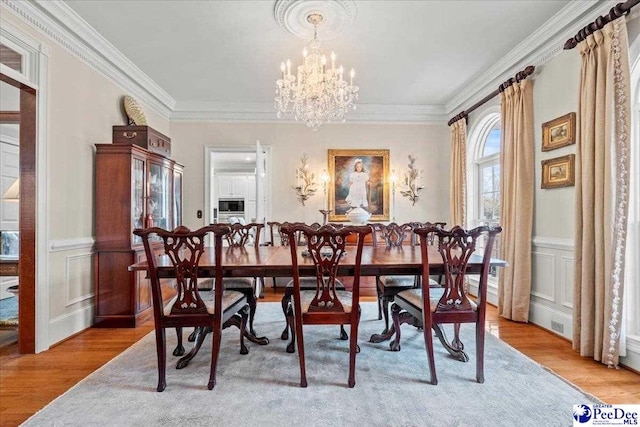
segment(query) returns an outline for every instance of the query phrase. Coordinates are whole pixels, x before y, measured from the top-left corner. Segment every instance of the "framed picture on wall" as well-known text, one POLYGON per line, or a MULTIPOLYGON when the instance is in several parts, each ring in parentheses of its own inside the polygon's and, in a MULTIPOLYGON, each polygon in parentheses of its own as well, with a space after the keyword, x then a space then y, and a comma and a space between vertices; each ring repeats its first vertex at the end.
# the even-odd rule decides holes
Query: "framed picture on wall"
POLYGON ((569 155, 545 160, 542 161, 542 181, 541 188, 553 188, 571 186, 575 186, 575 157, 574 153, 569 155))
POLYGON ((543 138, 542 147, 542 151, 548 151, 576 143, 575 142, 576 113, 572 112, 548 122, 542 124, 543 138))
POLYGON ((328 169, 331 180, 328 193, 328 209, 332 211, 329 216, 329 221, 347 221, 347 212, 356 207, 361 207, 371 214, 370 221, 389 221, 389 187, 388 183, 389 167, 389 149, 376 150, 360 149, 354 150, 328 149, 328 169))

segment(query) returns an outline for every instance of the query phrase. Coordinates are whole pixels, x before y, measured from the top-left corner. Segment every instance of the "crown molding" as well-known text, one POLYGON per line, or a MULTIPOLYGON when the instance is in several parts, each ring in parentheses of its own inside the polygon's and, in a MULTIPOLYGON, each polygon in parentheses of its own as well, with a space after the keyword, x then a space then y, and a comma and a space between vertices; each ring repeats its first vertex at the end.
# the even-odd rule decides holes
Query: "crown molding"
MULTIPOLYGON (((213 102, 193 102, 178 102, 175 109, 171 115, 171 121, 192 122, 196 121, 213 122, 263 122, 300 123, 287 119, 278 119, 272 103, 235 103, 213 102)), ((441 124, 446 122, 446 113, 443 105, 394 105, 372 104, 358 104, 356 110, 349 111, 346 115, 346 124, 353 123, 441 124)), ((343 122, 335 122, 339 125, 343 122)))
POLYGON ((459 112, 481 99, 525 66, 529 65, 540 66, 563 51, 564 42, 575 35, 580 29, 600 15, 606 13, 617 3, 613 0, 601 1, 594 0, 586 1, 585 0, 573 1, 567 5, 492 66, 474 79, 464 83, 461 90, 447 102, 445 108, 448 114, 459 112))
POLYGON ((15 14, 39 31, 45 34, 82 61, 111 80, 124 91, 132 95, 140 102, 149 107, 164 118, 169 119, 176 102, 172 97, 65 3, 60 1, 41 1, 1 0, 1 5, 15 14))

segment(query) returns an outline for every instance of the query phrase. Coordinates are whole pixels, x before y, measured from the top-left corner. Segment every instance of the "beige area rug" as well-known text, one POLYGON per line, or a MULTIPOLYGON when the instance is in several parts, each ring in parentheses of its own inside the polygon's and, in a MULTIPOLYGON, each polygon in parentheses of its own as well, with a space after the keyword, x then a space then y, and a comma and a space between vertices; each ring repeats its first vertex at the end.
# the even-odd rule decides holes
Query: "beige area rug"
MULTIPOLYGON (((462 326, 462 336, 471 361, 465 364, 453 359, 438 345, 436 349, 436 365, 439 381, 437 386, 429 385, 426 355, 421 331, 404 324, 401 352, 389 352, 387 343, 374 344, 367 342, 369 335, 380 331, 383 321, 378 321, 375 303, 364 303, 359 335, 361 351, 357 359, 356 387, 352 389, 347 388, 348 342, 339 340, 336 326, 308 326, 305 330, 308 388, 299 388, 298 356, 285 352, 286 342, 279 339, 284 322, 279 303, 259 303, 256 330, 272 341, 267 347, 250 344, 250 354, 243 356, 239 354, 237 329, 224 330, 216 388, 210 392, 207 388, 211 344, 208 338, 201 352, 187 368, 179 371, 174 368, 175 357, 169 355, 166 391, 156 393, 157 374, 154 335, 150 334, 51 403, 24 424, 30 426, 447 426, 565 426, 572 424, 572 404, 599 402, 491 335, 486 335, 485 384, 475 383, 475 352, 472 325, 462 326)), ((170 330, 168 349, 172 350, 175 334, 170 330)))

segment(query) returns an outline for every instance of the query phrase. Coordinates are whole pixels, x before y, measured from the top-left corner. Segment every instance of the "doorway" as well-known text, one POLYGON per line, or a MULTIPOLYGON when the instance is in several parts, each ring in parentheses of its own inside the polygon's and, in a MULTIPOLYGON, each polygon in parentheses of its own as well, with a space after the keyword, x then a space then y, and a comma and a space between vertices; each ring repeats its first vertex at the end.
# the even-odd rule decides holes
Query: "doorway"
POLYGON ((205 147, 205 223, 226 222, 232 217, 242 217, 244 222, 258 222, 265 223, 271 212, 271 146, 261 146, 258 141, 255 146, 213 147, 205 147), (237 209, 233 212, 228 209, 237 209))
POLYGON ((19 166, 18 225, 19 246, 18 253, 18 348, 20 353, 35 353, 36 330, 35 302, 36 274, 36 111, 37 107, 36 96, 36 90, 27 85, 0 72, 0 82, 7 93, 15 92, 17 110, 1 110, 0 115, 0 123, 6 125, 18 125, 18 162, 19 166))

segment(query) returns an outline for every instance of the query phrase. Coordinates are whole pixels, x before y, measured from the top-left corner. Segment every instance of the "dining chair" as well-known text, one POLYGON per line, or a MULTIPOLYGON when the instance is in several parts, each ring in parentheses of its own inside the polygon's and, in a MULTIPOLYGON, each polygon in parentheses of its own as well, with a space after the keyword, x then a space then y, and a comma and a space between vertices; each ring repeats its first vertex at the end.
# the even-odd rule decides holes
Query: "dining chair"
MULTIPOLYGON (((411 276, 376 276, 376 284, 378 307, 378 320, 385 319, 385 325, 384 334, 388 331, 389 326, 388 305, 389 301, 393 301, 393 295, 398 291, 407 287, 411 287, 415 285, 415 277, 411 276)), ((410 224, 398 224, 394 222, 388 224, 378 223, 369 224, 372 228, 372 237, 373 246, 377 247, 382 240, 388 250, 393 248, 400 249, 405 242, 407 235, 410 234, 411 228, 410 224)))
MULTIPOLYGON (((287 314, 294 327, 292 332, 291 343, 297 342, 301 378, 300 387, 307 387, 303 325, 350 324, 349 371, 348 384, 350 388, 355 387, 355 369, 356 353, 360 350, 357 343, 360 312, 359 299, 361 264, 364 237, 371 232, 370 226, 350 226, 339 228, 329 225, 313 228, 303 224, 286 224, 281 228, 290 238, 290 248, 293 271, 293 298, 289 305, 287 314), (353 285, 351 292, 338 290, 336 286, 336 278, 340 262, 346 253, 347 237, 352 234, 358 235, 358 242, 355 251, 353 274, 353 285), (316 286, 314 290, 302 290, 298 257, 298 248, 294 236, 300 230, 306 239, 306 248, 315 268, 315 280, 316 286)), ((353 251, 353 245, 348 249, 353 251)))
POLYGON ((217 224, 204 227, 193 232, 183 225, 171 231, 158 228, 135 229, 133 233, 142 238, 148 266, 152 295, 158 368, 158 378, 157 391, 162 392, 166 386, 166 328, 175 328, 177 335, 177 345, 173 352, 173 356, 182 356, 185 352, 182 342, 182 327, 197 327, 198 331, 191 357, 198 351, 208 332, 212 331, 212 354, 208 388, 213 389, 215 385, 217 364, 221 341, 222 329, 230 324, 234 316, 240 315, 240 354, 248 354, 248 349, 244 343, 244 335, 248 314, 247 298, 243 293, 224 289, 219 285, 207 292, 199 291, 197 283, 199 262, 205 250, 205 239, 208 233, 214 234, 215 277, 219 282, 222 278, 222 265, 221 261, 222 239, 230 230, 227 225, 217 224), (160 283, 171 275, 161 269, 159 255, 166 255, 167 265, 174 271, 176 295, 166 304, 168 288, 160 283), (161 250, 150 242, 149 236, 155 234, 162 243, 161 250))
MULTIPOLYGON (((287 313, 294 290, 292 278, 285 287, 281 303, 285 321, 285 327, 281 334, 281 339, 285 340, 289 339, 290 335, 289 331, 293 332, 293 325, 288 316, 287 313)), ((303 291, 316 290, 316 277, 300 277, 300 289, 303 291)), ((308 243, 300 230, 295 233, 295 240, 298 247, 304 246, 308 243)), ((282 246, 289 246, 290 238, 282 230, 282 225, 280 223, 279 232, 282 237, 282 246)), ((348 340, 348 335, 343 325, 340 325, 340 340, 348 340)), ((337 290, 344 291, 345 289, 343 282, 336 278, 335 285, 337 290)), ((286 348, 287 352, 291 353, 295 352, 295 346, 292 341, 286 348)), ((308 226, 314 229, 318 229, 322 226, 318 223, 313 223, 308 226)), ((334 228, 340 228, 344 225, 342 223, 337 227, 334 224, 334 228)), ((305 223, 291 223, 294 225, 302 225, 305 223)))
POLYGON ((432 328, 441 336, 439 329, 441 324, 453 323, 455 336, 451 345, 455 348, 462 350, 463 345, 459 337, 460 323, 474 323, 476 327, 476 380, 480 383, 484 383, 484 343, 487 284, 490 265, 491 252, 496 235, 502 231, 501 227, 481 226, 468 231, 458 226, 448 230, 433 225, 427 227, 413 229, 414 233, 419 236, 421 249, 423 285, 419 288, 405 290, 396 294, 392 309, 393 325, 396 337, 390 348, 400 350, 401 324, 406 323, 422 326, 429 366, 432 385, 437 383, 434 357, 432 328), (466 290, 467 266, 470 258, 478 247, 479 242, 484 243, 477 300, 469 300, 466 290), (427 286, 430 271, 428 239, 431 233, 435 235, 437 249, 442 259, 444 278, 443 286, 438 288, 427 286))
MULTIPOLYGON (((254 320, 257 307, 257 299, 261 294, 264 287, 264 277, 223 277, 222 282, 225 289, 238 291, 245 294, 250 307, 249 316, 249 330, 252 335, 256 335, 254 328, 254 320)), ((245 224, 235 223, 230 225, 230 232, 224 236, 228 246, 226 251, 237 252, 245 250, 247 246, 253 246, 257 248, 260 244, 261 233, 264 226, 262 223, 249 223, 245 224)))

